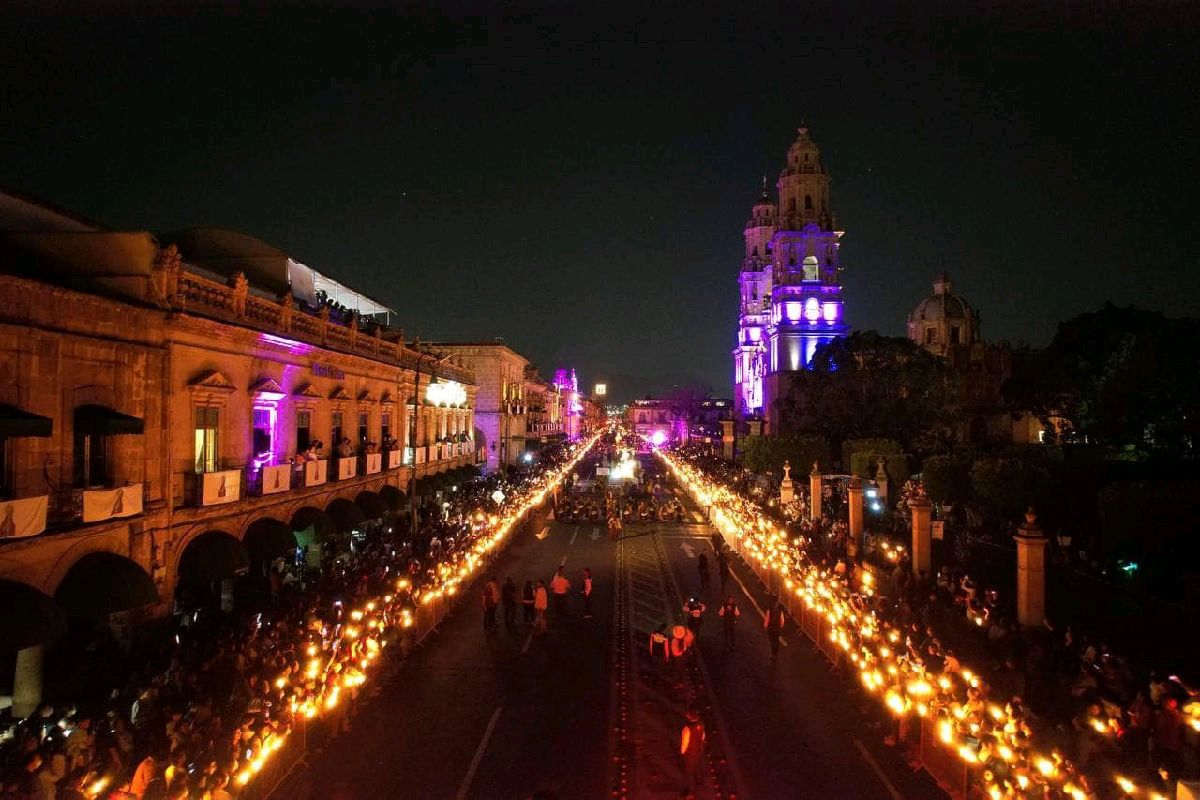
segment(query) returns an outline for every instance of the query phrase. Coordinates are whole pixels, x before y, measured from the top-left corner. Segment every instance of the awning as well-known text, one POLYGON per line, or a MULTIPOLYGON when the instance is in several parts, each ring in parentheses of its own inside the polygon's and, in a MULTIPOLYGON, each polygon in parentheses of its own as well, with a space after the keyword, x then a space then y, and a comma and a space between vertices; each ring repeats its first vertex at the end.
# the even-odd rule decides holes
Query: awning
POLYGON ((380 497, 392 511, 401 511, 406 510, 409 506, 409 502, 408 498, 402 490, 395 486, 389 485, 382 486, 378 493, 380 497))
POLYGON ((192 585, 203 584, 232 578, 248 569, 250 561, 246 548, 237 539, 222 532, 212 531, 203 534, 191 541, 185 549, 179 563, 179 582, 192 585))
POLYGON ((361 527, 366 519, 362 511, 355 503, 343 498, 339 498, 332 501, 325 511, 333 521, 338 530, 345 532, 361 527))
POLYGON ((0 652, 10 653, 32 646, 49 642, 64 634, 68 628, 66 614, 52 599, 32 586, 16 581, 0 580, 0 652))
POLYGON ((74 416, 75 433, 112 435, 135 434, 144 434, 144 422, 139 418, 124 414, 103 406, 93 405, 84 405, 75 409, 74 416))
POLYGON ((293 532, 299 532, 312 528, 317 541, 327 540, 338 532, 333 520, 324 511, 314 507, 303 507, 293 514, 290 526, 293 532))
POLYGON ((379 494, 369 491, 363 491, 357 497, 355 502, 363 514, 365 519, 370 519, 374 520, 381 519, 387 515, 389 511, 388 504, 383 500, 379 494))
POLYGON ((94 552, 84 556, 70 568, 57 590, 55 596, 56 601, 69 616, 98 619, 113 613, 137 608, 158 602, 158 594, 152 578, 135 562, 117 554, 105 552, 94 552))
POLYGON ((0 437, 48 437, 52 435, 52 422, 50 418, 30 413, 10 405, 0 403, 0 437))
POLYGON ((283 556, 297 547, 297 540, 289 524, 275 519, 265 518, 253 521, 247 530, 243 543, 252 561, 270 561, 283 556))

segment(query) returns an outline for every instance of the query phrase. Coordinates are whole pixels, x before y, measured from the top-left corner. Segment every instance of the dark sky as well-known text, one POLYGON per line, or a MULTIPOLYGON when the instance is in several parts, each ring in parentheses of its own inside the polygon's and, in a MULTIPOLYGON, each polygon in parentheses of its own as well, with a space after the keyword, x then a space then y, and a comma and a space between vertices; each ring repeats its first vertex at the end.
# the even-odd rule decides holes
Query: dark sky
POLYGON ((478 6, 259 9, 250 3, 211 5, 184 12, 182 4, 38 3, 6 12, 0 27, 0 182, 119 228, 165 231, 198 224, 240 228, 394 306, 408 332, 430 340, 503 338, 550 374, 556 365, 576 366, 586 385, 605 377, 620 399, 699 379, 728 395, 742 229, 764 171, 774 181, 800 121, 808 121, 833 177, 832 202, 841 222, 848 316, 854 325, 900 335, 906 315, 943 265, 983 315, 985 336, 1045 343, 1058 321, 1111 300, 1184 316, 1200 314, 1197 123, 1200 118, 1200 14, 1190 4, 979 4, 730 3, 715 11, 693 3, 569 3, 537 9, 500 3, 478 6))

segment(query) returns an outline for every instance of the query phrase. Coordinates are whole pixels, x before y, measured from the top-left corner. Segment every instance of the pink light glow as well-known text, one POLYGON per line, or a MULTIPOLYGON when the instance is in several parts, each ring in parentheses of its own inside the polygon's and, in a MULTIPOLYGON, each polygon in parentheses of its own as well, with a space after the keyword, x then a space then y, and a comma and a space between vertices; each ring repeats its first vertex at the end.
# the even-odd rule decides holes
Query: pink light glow
POLYGON ((651 437, 651 442, 654 446, 658 447, 663 445, 668 437, 664 430, 659 429, 654 431, 651 437))

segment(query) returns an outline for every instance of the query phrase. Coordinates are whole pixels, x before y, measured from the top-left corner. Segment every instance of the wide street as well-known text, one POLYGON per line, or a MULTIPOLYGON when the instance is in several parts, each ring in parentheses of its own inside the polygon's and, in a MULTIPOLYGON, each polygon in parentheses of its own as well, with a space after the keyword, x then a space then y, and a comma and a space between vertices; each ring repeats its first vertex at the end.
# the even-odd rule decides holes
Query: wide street
MULTIPOLYGON (((351 729, 313 755, 275 792, 277 797, 500 798, 678 797, 681 773, 673 754, 689 703, 699 707, 708 731, 707 783, 698 796, 904 798, 941 796, 925 773, 915 773, 896 751, 884 746, 878 715, 789 622, 778 659, 774 663, 760 622, 766 594, 744 565, 736 561, 727 588, 742 611, 735 650, 725 650, 719 617, 720 589, 709 543, 710 529, 689 504, 688 523, 629 523, 619 546, 608 540, 603 525, 556 521, 540 515, 515 536, 493 569, 499 580, 549 579, 561 563, 573 585, 568 611, 558 618, 551 612, 548 635, 537 638, 522 624, 484 633, 476 584, 456 612, 363 703, 351 729), (656 624, 682 622, 681 602, 695 594, 709 606, 699 637, 699 660, 677 672, 650 661, 647 634, 656 624), (584 620, 578 592, 582 568, 589 567, 595 577, 594 618, 584 620), (713 583, 702 596, 696 558, 708 547, 713 583)), ((591 475, 590 462, 579 472, 591 475)))

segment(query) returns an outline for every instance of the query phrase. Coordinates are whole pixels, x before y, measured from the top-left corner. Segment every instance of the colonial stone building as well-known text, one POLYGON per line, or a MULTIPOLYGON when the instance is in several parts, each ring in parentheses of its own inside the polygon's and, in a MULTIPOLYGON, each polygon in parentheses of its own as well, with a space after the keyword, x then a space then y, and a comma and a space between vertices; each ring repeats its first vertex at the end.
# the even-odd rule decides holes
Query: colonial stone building
POLYGON ((528 404, 525 377, 529 361, 499 340, 489 343, 459 343, 433 342, 426 345, 430 350, 456 359, 467 367, 474 376, 476 391, 474 409, 475 437, 489 472, 497 471, 501 465, 515 465, 526 450, 528 404))
POLYGON ((774 432, 779 425, 775 401, 787 394, 791 381, 789 376, 809 367, 817 346, 849 332, 844 320, 839 253, 842 233, 831 207, 829 193, 830 178, 822 162, 820 151, 804 126, 787 152, 786 163, 776 182, 778 203, 768 193, 765 180, 762 193, 744 230, 744 255, 739 278, 740 297, 737 342, 733 352, 736 414, 743 419, 763 420, 766 432, 774 432))
POLYGON ((957 438, 976 444, 1026 444, 1039 442, 1042 425, 1034 415, 1006 408, 1002 396, 1003 382, 1012 375, 1012 352, 1006 344, 987 343, 982 336, 980 315, 967 300, 953 292, 952 283, 947 273, 941 272, 933 282, 933 294, 921 301, 907 319, 907 337, 946 361, 958 377, 965 419, 957 438))
MULTIPOLYGON (((401 331, 386 326, 388 309, 246 236, 223 234, 157 238, 146 233, 117 233, 13 195, 0 195, 0 435, 0 590, 40 607, 48 615, 123 623, 169 610, 182 585, 229 599, 235 576, 300 544, 318 545, 324 537, 405 506, 404 493, 416 478, 470 466, 478 460, 474 438, 475 378, 457 359, 438 359, 405 344, 401 331), (336 304, 317 285, 341 290, 336 304)), ((23 711, 36 693, 42 642, 57 632, 29 630, 0 649, 23 648, 18 671, 17 704, 23 711)))

